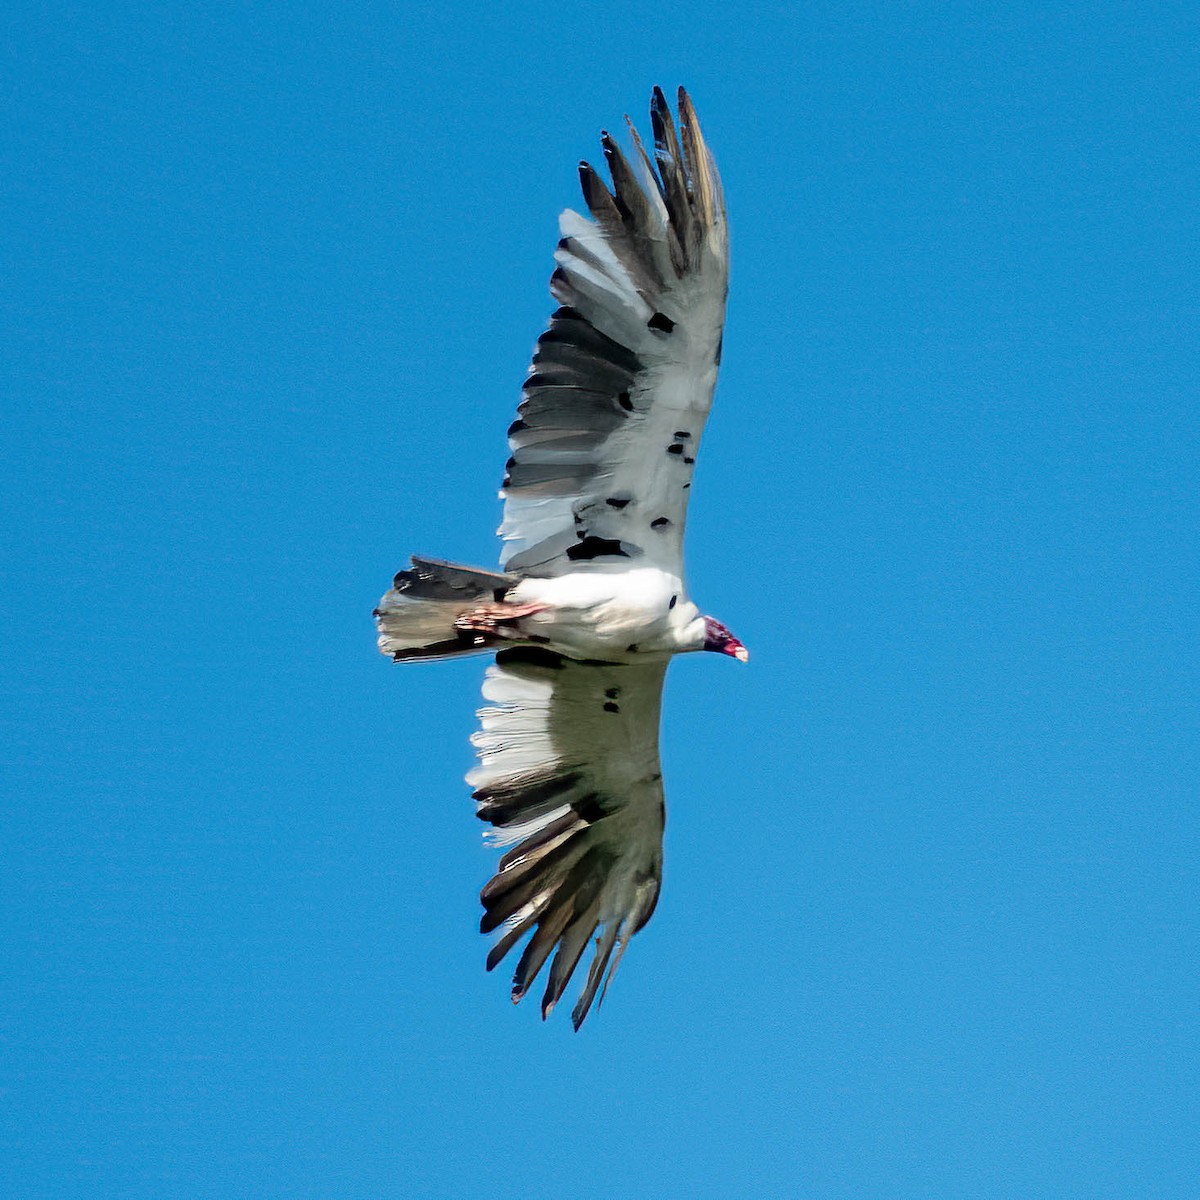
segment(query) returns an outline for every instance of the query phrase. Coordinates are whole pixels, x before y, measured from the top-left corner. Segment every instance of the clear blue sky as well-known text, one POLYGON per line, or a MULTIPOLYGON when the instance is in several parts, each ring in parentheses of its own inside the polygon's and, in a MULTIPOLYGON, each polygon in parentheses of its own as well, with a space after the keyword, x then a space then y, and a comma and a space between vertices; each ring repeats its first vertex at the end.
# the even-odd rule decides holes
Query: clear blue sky
POLYGON ((232 5, 22 4, 7 16, 2 158, 3 652, 1 659, 4 959, 0 1190, 12 1197, 814 1197, 1194 1197, 1200 1074, 1197 1062, 1198 492, 1200 69, 1195 5, 803 4, 232 5), (669 810, 664 897, 583 1034, 508 1003, 505 977, 484 974, 476 894, 491 866, 465 785, 482 662, 394 668, 375 655, 370 609, 411 550, 493 563, 504 440, 532 344, 546 318, 557 211, 578 201, 574 166, 628 110, 643 126, 652 84, 692 91, 727 185, 735 259, 723 374, 698 471, 688 539, 691 591, 753 649, 750 667, 703 655, 671 669, 663 734, 669 810))

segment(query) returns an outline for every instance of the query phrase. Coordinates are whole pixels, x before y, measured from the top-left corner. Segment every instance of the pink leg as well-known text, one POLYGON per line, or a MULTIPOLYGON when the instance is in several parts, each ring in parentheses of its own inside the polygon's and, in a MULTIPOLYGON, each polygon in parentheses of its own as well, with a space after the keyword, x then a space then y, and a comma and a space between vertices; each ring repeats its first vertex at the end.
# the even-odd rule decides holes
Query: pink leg
POLYGON ((459 616, 455 622, 455 627, 459 632, 495 636, 504 636, 503 628, 512 626, 521 619, 545 610, 545 605, 536 603, 516 604, 499 602, 480 606, 459 616))

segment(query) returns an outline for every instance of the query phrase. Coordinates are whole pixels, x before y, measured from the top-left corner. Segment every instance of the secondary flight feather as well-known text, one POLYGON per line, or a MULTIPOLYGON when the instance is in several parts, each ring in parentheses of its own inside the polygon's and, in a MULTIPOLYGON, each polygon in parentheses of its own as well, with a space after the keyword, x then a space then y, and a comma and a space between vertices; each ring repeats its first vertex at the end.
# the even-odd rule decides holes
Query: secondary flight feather
POLYGON ((564 211, 550 290, 560 305, 540 337, 509 439, 511 453, 504 476, 501 571, 495 572, 414 556, 375 611, 381 651, 399 662, 495 652, 484 679, 480 729, 472 738, 480 763, 467 777, 492 842, 508 848, 481 894, 483 932, 498 934, 486 963, 489 971, 526 938, 514 972, 511 998, 521 1000, 550 959, 541 1008, 544 1018, 559 1001, 589 946, 592 956, 571 1017, 577 1030, 606 987, 630 939, 651 918, 661 887, 664 798, 657 742, 664 672, 674 654, 709 649, 746 661, 746 648, 719 622, 703 615, 686 594, 682 540, 693 470, 719 366, 728 272, 727 224, 719 177, 687 93, 679 89, 677 125, 659 88, 650 103, 654 150, 649 154, 631 124, 632 161, 606 132, 600 136, 612 187, 587 163, 580 163, 581 191, 591 218, 564 211))

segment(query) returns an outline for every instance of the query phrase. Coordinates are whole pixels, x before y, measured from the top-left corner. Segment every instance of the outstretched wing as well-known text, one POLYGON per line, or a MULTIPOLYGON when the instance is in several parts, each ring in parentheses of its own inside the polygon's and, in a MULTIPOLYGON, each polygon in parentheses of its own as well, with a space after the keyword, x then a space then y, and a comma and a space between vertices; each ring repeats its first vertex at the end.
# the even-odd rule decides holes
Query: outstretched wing
POLYGON ((588 944, 596 937, 593 959, 571 1019, 578 1030, 600 988, 601 999, 629 938, 648 921, 660 889, 664 806, 658 748, 658 726, 665 662, 630 665, 580 662, 537 647, 502 650, 486 673, 482 695, 491 704, 479 711, 482 728, 473 737, 481 762, 468 776, 481 818, 496 827, 488 836, 493 842, 514 847, 501 858, 498 871, 482 890, 482 932, 502 931, 486 962, 490 971, 525 934, 532 932, 515 970, 512 991, 514 1003, 525 995, 552 951, 556 950, 542 1002, 543 1019, 558 1001, 588 944))
POLYGON ((594 221, 569 210, 563 213, 551 291, 561 304, 538 343, 515 423, 509 428, 510 457, 504 482, 503 567, 512 573, 546 577, 580 569, 653 564, 682 578, 682 540, 693 465, 711 402, 719 363, 728 271, 727 233, 721 184, 689 99, 680 88, 678 133, 662 91, 655 89, 651 109, 655 143, 653 164, 631 125, 635 161, 631 164, 606 132, 601 140, 614 185, 611 193, 588 163, 580 166, 583 195, 594 221))

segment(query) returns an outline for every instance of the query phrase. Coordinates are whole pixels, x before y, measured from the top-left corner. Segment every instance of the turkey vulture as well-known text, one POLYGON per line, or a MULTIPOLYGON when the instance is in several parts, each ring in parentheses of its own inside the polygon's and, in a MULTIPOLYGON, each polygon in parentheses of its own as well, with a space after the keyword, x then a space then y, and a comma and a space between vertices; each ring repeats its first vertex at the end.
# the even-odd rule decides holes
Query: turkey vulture
POLYGON ((560 305, 537 344, 515 421, 507 430, 511 454, 504 477, 501 572, 493 572, 415 556, 375 611, 381 651, 398 662, 495 652, 484 681, 479 731, 472 738, 481 763, 466 777, 492 842, 509 848, 481 893, 483 933, 500 932, 486 962, 489 971, 528 933, 511 986, 514 1003, 525 995, 552 952, 542 1018, 556 1005, 589 942, 594 953, 572 1017, 578 1030, 598 993, 602 997, 630 937, 649 920, 660 891, 664 806, 657 734, 664 674, 673 654, 715 650, 746 662, 747 650, 721 623, 700 613, 684 588, 682 540, 695 458, 713 394, 720 356, 728 270, 727 228, 720 182, 689 97, 680 88, 678 128, 660 89, 650 102, 655 147, 651 158, 631 124, 632 161, 602 132, 612 190, 586 161, 578 169, 590 218, 564 211, 550 290, 560 305))

